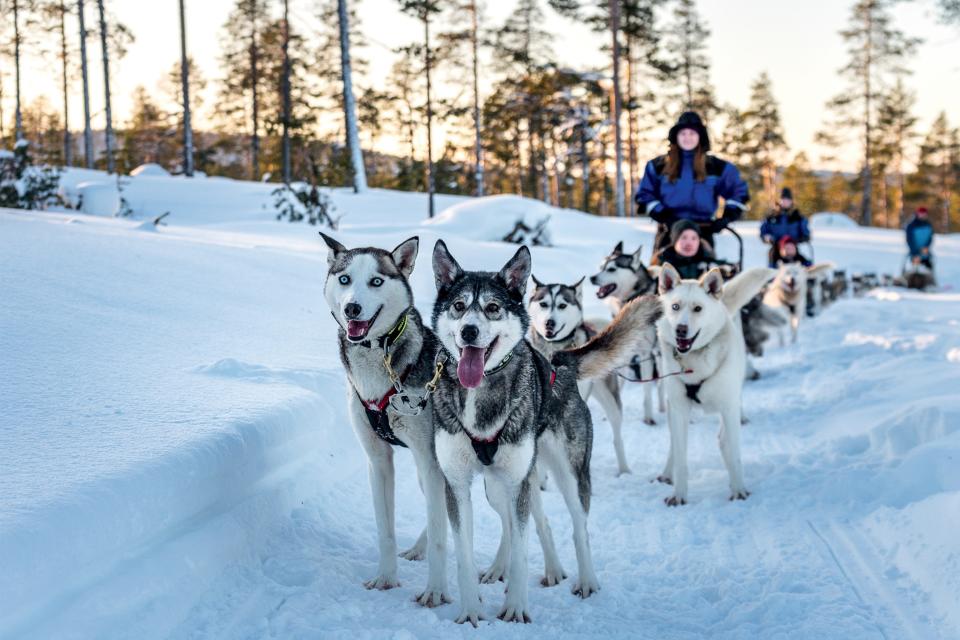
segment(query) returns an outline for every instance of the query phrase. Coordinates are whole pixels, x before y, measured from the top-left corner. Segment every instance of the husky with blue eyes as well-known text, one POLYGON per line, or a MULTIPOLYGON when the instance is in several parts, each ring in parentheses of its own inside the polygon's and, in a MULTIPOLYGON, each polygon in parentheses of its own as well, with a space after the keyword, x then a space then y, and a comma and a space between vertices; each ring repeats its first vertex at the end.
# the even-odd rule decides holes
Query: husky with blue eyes
POLYGON ((494 564, 483 576, 506 575, 507 597, 497 616, 506 621, 529 622, 527 571, 527 523, 532 512, 544 548, 548 573, 541 582, 547 587, 564 577, 558 561, 547 552, 553 545, 540 505, 540 493, 536 488, 534 466, 542 461, 562 494, 573 521, 573 535, 579 572, 571 591, 584 599, 600 589, 591 559, 587 528, 591 489, 590 462, 592 443, 591 415, 577 388, 578 380, 601 378, 628 362, 637 348, 637 337, 657 320, 661 308, 655 297, 640 298, 624 306, 617 318, 598 336, 577 349, 558 351, 549 361, 525 339, 530 322, 523 300, 532 265, 529 249, 522 246, 498 273, 463 270, 442 241, 436 242, 432 265, 438 292, 432 319, 433 329, 451 357, 452 366, 445 368, 433 400, 437 459, 446 480, 447 508, 456 546, 460 608, 456 622, 476 624, 483 618, 473 551, 473 515, 471 485, 475 475, 483 475, 487 499, 500 516, 503 526, 501 541, 494 564))
MULTIPOLYGON (((555 283, 545 284, 532 276, 534 287, 528 305, 530 320, 529 340, 532 346, 549 360, 556 352, 581 346, 592 338, 607 325, 610 321, 585 321, 583 310, 583 277, 573 285, 555 283)), ((623 414, 619 378, 615 373, 599 379, 582 381, 577 384, 584 400, 594 397, 601 406, 611 425, 619 475, 630 471, 625 455, 621 432, 623 414)))
POLYGON ((418 253, 418 237, 410 238, 391 251, 368 247, 349 250, 331 237, 321 234, 328 247, 328 271, 323 294, 339 327, 340 356, 348 378, 348 405, 353 429, 369 460, 369 475, 379 540, 379 568, 377 576, 364 584, 367 588, 384 590, 399 586, 394 518, 394 447, 410 448, 427 505, 427 528, 412 548, 401 555, 409 560, 426 557, 429 567, 427 587, 415 597, 422 606, 433 607, 448 602, 446 568, 447 519, 444 496, 444 480, 433 451, 434 427, 431 393, 447 358, 435 334, 425 326, 413 303, 413 295, 408 282, 418 253))

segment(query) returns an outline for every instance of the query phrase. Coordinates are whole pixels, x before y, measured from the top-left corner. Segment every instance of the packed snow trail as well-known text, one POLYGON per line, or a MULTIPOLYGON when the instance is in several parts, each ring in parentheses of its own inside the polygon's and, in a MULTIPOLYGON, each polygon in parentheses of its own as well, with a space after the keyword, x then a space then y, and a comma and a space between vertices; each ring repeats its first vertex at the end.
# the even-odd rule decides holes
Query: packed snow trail
MULTIPOLYGON (((452 605, 427 611, 411 601, 426 579, 426 563, 400 560, 400 589, 369 593, 361 584, 376 571, 376 533, 364 458, 346 418, 344 380, 336 354, 335 328, 321 296, 326 255, 312 228, 247 217, 238 225, 220 217, 212 227, 197 219, 150 232, 133 222, 83 216, 0 212, 0 353, 0 469, 0 637, 59 638, 539 637, 545 634, 655 638, 743 637, 948 638, 960 636, 960 542, 960 434, 960 295, 881 290, 864 299, 844 299, 801 327, 800 343, 784 349, 771 345, 758 366, 764 377, 745 387, 744 467, 750 500, 729 504, 715 418, 698 418, 690 434, 691 505, 673 510, 662 505, 669 488, 649 481, 663 466, 668 438, 663 414, 657 427, 642 425, 641 389, 626 389, 625 446, 633 474, 617 477, 609 428, 596 405, 591 540, 602 592, 584 602, 569 594, 570 579, 549 590, 538 585, 543 559, 533 534, 529 545, 532 626, 486 623, 478 630, 453 624, 458 600, 453 553, 448 559, 452 605)), ((337 235, 346 243, 389 247, 417 233, 425 250, 442 236, 467 268, 496 268, 513 252, 511 246, 483 241, 520 206, 541 214, 536 203, 497 198, 455 206, 431 224, 420 224, 420 206, 389 210, 390 193, 374 191, 368 201, 337 193, 354 218, 337 235)), ((592 270, 617 240, 649 246, 651 227, 645 222, 604 220, 553 209, 554 248, 533 250, 537 278, 572 282, 592 270)), ((902 256, 902 236, 870 229, 815 230, 818 257, 855 270, 896 271, 902 256)), ((409 452, 397 452, 397 542, 409 547, 424 524, 424 509, 409 452)), ((492 561, 501 527, 477 483, 475 537, 480 568, 492 561)), ((569 519, 558 493, 549 486, 544 500, 565 569, 576 571, 569 519)), ((960 282, 960 240, 937 237, 941 281, 960 282)), ((433 296, 428 249, 423 251, 412 280, 419 308, 428 310, 433 296)), ((501 584, 481 586, 485 612, 493 618, 504 596, 501 584)), ((764 247, 750 237, 746 247, 748 265, 761 261, 764 247)), ((605 312, 588 289, 587 315, 605 312)), ((729 256, 734 248, 725 237, 719 251, 729 256)), ((755 237, 755 225, 743 224, 741 234, 755 237)))

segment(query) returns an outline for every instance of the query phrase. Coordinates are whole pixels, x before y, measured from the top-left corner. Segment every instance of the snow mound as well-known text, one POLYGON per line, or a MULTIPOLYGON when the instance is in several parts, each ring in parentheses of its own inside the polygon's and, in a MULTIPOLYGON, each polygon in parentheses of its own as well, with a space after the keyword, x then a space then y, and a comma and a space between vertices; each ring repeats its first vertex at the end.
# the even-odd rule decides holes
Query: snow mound
POLYGON ((130 171, 130 176, 140 176, 163 177, 167 177, 171 175, 168 171, 161 166, 155 163, 147 163, 141 165, 130 171))
POLYGON ((434 218, 423 223, 439 234, 450 234, 478 241, 500 241, 512 231, 519 220, 531 228, 546 217, 555 215, 558 210, 542 202, 514 195, 496 195, 477 198, 451 206, 434 218))
POLYGON ((810 217, 810 223, 811 227, 816 229, 831 228, 856 228, 859 226, 855 221, 845 214, 832 212, 823 212, 814 214, 810 217))
POLYGON ((76 186, 76 193, 81 210, 88 214, 102 216, 115 216, 120 209, 120 194, 115 182, 90 181, 81 183, 76 186))

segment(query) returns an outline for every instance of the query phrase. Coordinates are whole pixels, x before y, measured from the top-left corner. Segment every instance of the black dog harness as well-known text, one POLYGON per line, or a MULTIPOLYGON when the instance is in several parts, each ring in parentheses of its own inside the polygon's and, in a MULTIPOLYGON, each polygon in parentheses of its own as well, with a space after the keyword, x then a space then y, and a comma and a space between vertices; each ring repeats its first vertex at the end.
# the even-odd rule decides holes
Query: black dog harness
MULTIPOLYGON (((489 438, 483 439, 475 438, 468 430, 464 429, 471 441, 471 444, 479 461, 485 466, 490 466, 493 462, 499 447, 500 436, 503 430, 502 426, 498 432, 489 438)), ((557 370, 551 366, 549 383, 552 388, 554 386, 557 376, 557 370)), ((499 372, 510 358, 509 354, 506 359, 496 368, 489 373, 499 372)))
POLYGON ((698 396, 699 391, 703 383, 702 382, 695 384, 684 384, 686 391, 686 396, 691 400, 699 404, 702 404, 698 396))
MULTIPOLYGON (((393 446, 408 446, 397 438, 389 422, 389 418, 385 410, 391 397, 397 393, 396 387, 392 386, 379 401, 373 400, 365 400, 358 395, 365 411, 368 422, 376 435, 382 440, 393 446)), ((401 383, 405 380, 412 367, 411 365, 400 378, 401 383)))

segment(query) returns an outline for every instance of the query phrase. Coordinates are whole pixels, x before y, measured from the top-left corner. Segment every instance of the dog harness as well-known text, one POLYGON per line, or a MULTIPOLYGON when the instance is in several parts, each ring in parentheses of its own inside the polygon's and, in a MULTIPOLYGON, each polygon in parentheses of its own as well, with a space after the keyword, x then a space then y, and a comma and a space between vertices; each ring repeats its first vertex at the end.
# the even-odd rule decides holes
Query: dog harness
MULTIPOLYGON (((358 395, 365 411, 368 422, 376 435, 382 440, 393 446, 407 447, 407 445, 397 438, 389 422, 389 418, 385 410, 391 399, 397 392, 397 388, 394 384, 380 400, 365 400, 358 395)), ((397 379, 402 383, 412 369, 412 365, 397 379)))
POLYGON ((695 384, 684 384, 686 391, 686 396, 691 400, 699 404, 702 404, 698 396, 699 391, 703 383, 703 382, 695 384))
MULTIPOLYGON (((488 438, 476 438, 468 431, 464 429, 471 441, 471 444, 479 461, 485 466, 490 466, 493 462, 499 447, 499 441, 503 428, 502 426, 496 433, 488 438)), ((557 374, 557 370, 551 366, 549 383, 552 388, 556 382, 557 374)), ((509 353, 506 359, 496 368, 489 373, 499 372, 510 358, 509 353)))

